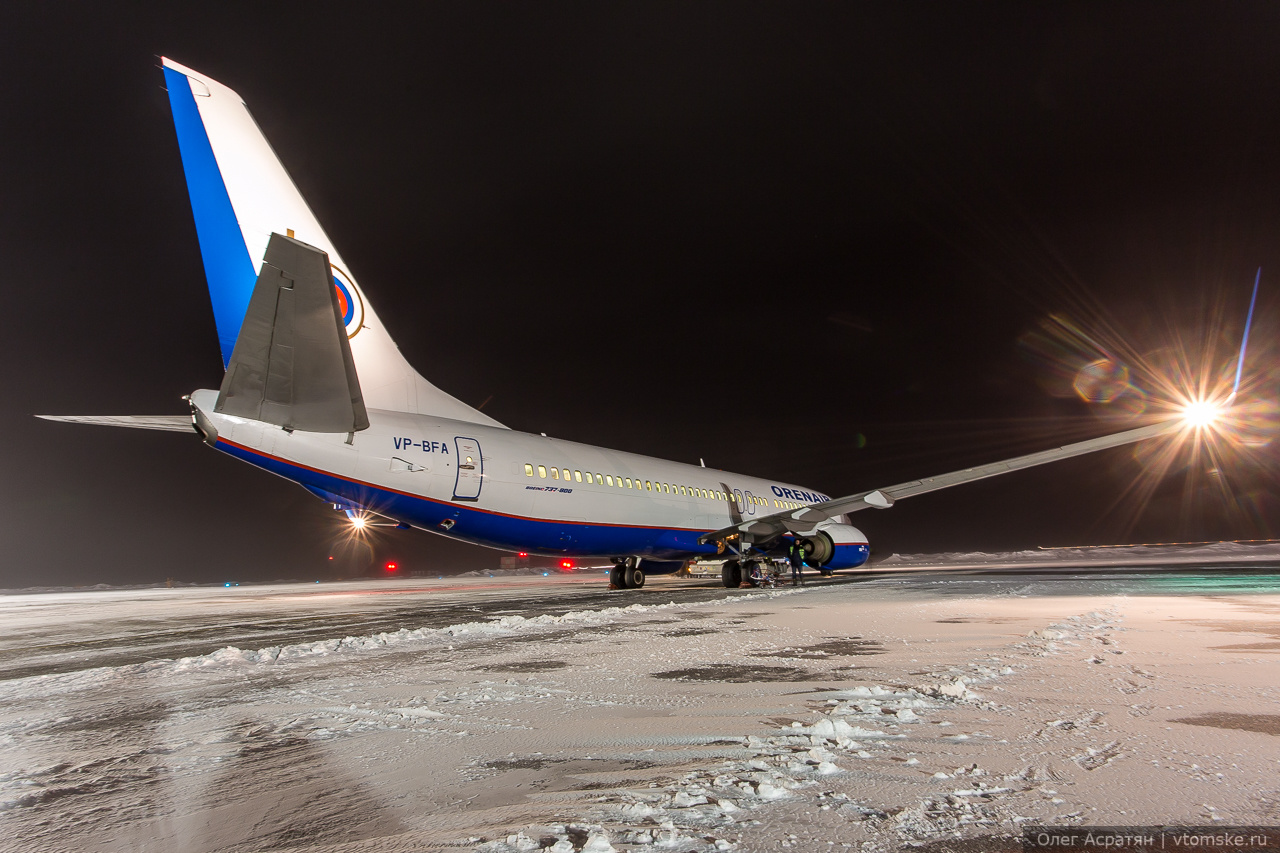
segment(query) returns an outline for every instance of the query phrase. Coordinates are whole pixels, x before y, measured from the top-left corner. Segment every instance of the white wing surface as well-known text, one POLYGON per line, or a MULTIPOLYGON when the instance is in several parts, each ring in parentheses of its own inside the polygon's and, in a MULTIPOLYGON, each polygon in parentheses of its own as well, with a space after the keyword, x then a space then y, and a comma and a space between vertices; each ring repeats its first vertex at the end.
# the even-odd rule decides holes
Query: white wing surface
POLYGON ((1178 418, 1146 426, 985 465, 871 490, 750 520, 705 535, 699 539, 704 542, 719 540, 738 533, 749 534, 758 541, 792 531, 811 530, 814 524, 834 519, 838 516, 870 507, 882 509, 890 507, 898 500, 994 476, 1157 437, 1185 428, 1185 420, 1178 418))

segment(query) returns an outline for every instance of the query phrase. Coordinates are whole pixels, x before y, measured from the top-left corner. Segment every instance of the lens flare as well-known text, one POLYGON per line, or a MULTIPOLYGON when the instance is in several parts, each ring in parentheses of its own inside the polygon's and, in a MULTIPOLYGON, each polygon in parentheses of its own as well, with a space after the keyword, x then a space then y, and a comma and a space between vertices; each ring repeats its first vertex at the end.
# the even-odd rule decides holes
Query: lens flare
POLYGON ((1182 410, 1182 416, 1185 422, 1190 426, 1201 429, 1213 426, 1223 412, 1223 408, 1220 404, 1206 400, 1195 400, 1185 405, 1182 410))
POLYGON ((1226 538, 1276 535, 1271 507, 1278 464, 1269 448, 1280 434, 1280 362, 1273 318, 1256 312, 1257 277, 1248 309, 1225 290, 1208 284, 1199 300, 1146 306, 1121 322, 1085 293, 1068 314, 1047 314, 1018 339, 1022 355, 1036 368, 1036 381, 1054 397, 1082 401, 1090 415, 1079 419, 1061 418, 1063 441, 1075 440, 1077 432, 1099 429, 1091 420, 1107 422, 1110 429, 1170 420, 1180 426, 1161 437, 1133 444, 1130 451, 1140 470, 1124 469, 1124 485, 1099 510, 1099 524, 1119 540, 1135 530, 1141 517, 1151 514, 1150 523, 1226 538))

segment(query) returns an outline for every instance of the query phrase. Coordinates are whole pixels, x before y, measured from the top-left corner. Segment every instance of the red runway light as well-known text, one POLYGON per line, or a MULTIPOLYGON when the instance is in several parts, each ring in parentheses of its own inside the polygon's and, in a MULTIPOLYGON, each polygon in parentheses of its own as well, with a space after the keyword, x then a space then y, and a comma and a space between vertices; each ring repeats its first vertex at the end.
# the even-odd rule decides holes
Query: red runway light
POLYGON ((386 565, 386 570, 390 572, 396 571, 398 567, 397 563, 393 562, 388 562, 386 565))
POLYGON ((521 557, 526 557, 528 556, 527 552, 518 552, 518 556, 521 557))
POLYGON ((560 564, 561 568, 567 570, 573 568, 573 562, 567 559, 561 561, 560 564))

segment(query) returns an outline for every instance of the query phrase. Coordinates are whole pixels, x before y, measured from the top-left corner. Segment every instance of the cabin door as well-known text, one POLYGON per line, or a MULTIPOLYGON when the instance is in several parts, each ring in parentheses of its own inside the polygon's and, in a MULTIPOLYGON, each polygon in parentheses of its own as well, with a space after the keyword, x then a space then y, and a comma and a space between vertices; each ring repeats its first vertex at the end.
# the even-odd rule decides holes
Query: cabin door
POLYGON ((483 481, 483 459, 478 441, 472 438, 456 437, 455 442, 457 473, 453 498, 457 500, 478 501, 483 481))

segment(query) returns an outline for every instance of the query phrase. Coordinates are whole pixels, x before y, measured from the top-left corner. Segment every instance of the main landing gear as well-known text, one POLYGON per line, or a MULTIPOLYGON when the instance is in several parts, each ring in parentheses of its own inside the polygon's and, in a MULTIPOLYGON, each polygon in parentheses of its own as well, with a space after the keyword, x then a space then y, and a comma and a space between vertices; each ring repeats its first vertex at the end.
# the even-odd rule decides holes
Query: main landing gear
POLYGON ((744 562, 735 559, 726 561, 722 566, 722 583, 725 588, 745 588, 757 586, 757 579, 761 564, 755 560, 748 560, 744 562))
POLYGON ((638 589, 644 586, 646 578, 644 571, 640 567, 640 560, 635 557, 615 558, 613 567, 610 572, 610 587, 620 589, 638 589))

